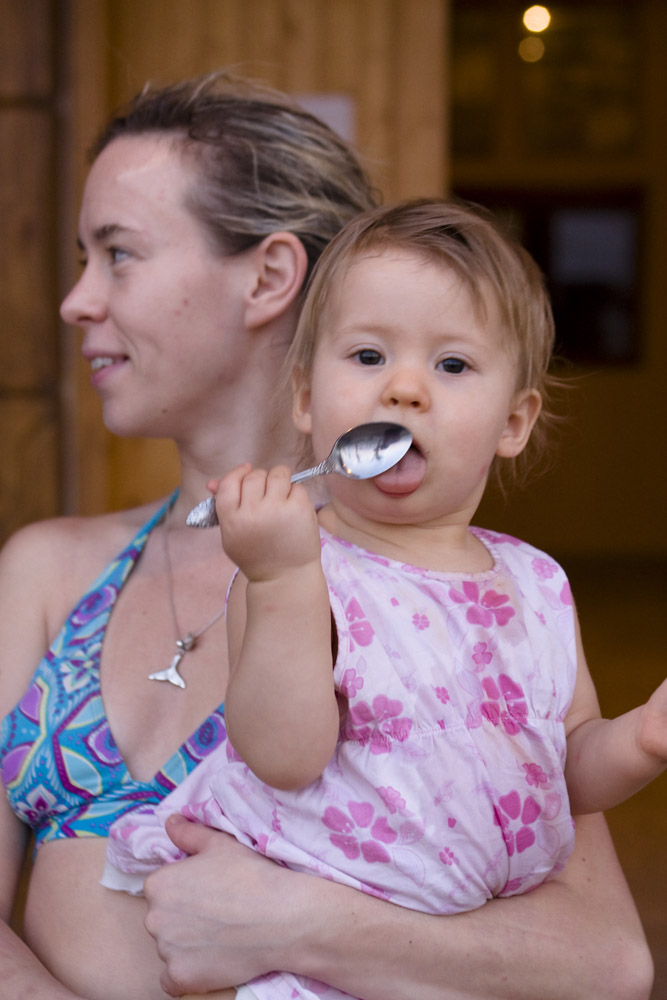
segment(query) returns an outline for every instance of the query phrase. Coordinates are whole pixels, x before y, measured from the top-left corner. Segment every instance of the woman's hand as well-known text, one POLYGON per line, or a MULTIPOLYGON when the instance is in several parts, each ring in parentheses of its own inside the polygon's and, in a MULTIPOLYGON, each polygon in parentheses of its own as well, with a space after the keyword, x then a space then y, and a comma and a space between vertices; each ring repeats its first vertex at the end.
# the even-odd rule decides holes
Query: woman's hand
POLYGON ((149 877, 145 887, 149 911, 145 926, 155 938, 166 967, 161 982, 167 993, 200 992, 246 981, 277 968, 318 979, 365 1000, 561 1000, 649 1000, 653 967, 637 914, 620 869, 602 816, 579 818, 574 853, 562 875, 525 895, 492 901, 479 909, 454 916, 433 916, 402 908, 333 882, 289 871, 246 849, 225 834, 193 825, 182 817, 172 817, 167 828, 172 839, 192 857, 165 867, 149 877))
POLYGON ((290 874, 262 856, 242 846, 230 836, 192 823, 177 814, 167 821, 167 831, 177 845, 192 857, 164 867, 149 876, 144 887, 149 908, 145 923, 148 931, 156 940, 159 955, 166 965, 160 983, 168 995, 179 996, 185 991, 199 993, 244 983, 279 966, 283 945, 277 932, 280 925, 270 902, 274 880, 290 874))

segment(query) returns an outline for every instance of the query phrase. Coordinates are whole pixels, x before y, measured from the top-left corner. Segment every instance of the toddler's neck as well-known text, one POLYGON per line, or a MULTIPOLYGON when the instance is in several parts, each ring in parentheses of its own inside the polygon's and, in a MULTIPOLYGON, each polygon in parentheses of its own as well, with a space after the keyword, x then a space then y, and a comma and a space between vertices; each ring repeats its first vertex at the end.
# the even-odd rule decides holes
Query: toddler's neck
POLYGON ((481 540, 471 531, 467 521, 431 525, 382 523, 366 521, 353 515, 346 516, 329 503, 318 511, 319 524, 331 534, 377 555, 402 563, 438 572, 474 573, 483 572, 492 568, 494 564, 493 556, 481 540))

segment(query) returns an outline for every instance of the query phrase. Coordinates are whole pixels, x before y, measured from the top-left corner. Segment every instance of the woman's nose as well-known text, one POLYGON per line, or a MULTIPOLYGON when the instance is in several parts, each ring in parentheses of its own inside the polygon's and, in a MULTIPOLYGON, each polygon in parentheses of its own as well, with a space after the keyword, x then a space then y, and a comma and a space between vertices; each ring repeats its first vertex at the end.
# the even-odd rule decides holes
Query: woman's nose
POLYGON ((104 299, 88 271, 87 266, 79 279, 61 303, 60 314, 64 322, 71 325, 80 326, 87 321, 100 322, 106 316, 106 305, 104 299))
POLYGON ((383 402, 387 405, 423 409, 427 409, 430 404, 430 394, 425 376, 413 366, 402 366, 391 373, 384 390, 384 397, 383 402))

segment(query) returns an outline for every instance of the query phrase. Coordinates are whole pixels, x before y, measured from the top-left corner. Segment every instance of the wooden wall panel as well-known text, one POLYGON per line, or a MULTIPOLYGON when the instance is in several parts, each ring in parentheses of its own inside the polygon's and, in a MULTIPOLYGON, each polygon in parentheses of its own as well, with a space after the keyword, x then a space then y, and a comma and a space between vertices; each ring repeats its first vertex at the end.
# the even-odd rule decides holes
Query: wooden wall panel
POLYGON ((0 525, 3 541, 18 528, 33 521, 55 516, 60 512, 58 487, 60 472, 60 426, 58 400, 53 394, 36 394, 16 397, 4 397, 0 392, 0 425, 3 437, 0 471, 0 525))
POLYGON ((0 313, 3 331, 1 351, 0 389, 17 391, 55 389, 57 375, 57 343, 53 332, 55 324, 55 270, 52 250, 55 189, 53 181, 53 124, 51 114, 36 107, 10 107, 0 111, 0 215, 3 227, 3 238, 0 242, 0 313))
POLYGON ((54 5, 52 0, 0 0, 0 91, 3 101, 9 98, 23 100, 50 97, 54 86, 53 73, 53 59, 54 5))
POLYGON ((60 512, 60 457, 58 329, 56 319, 56 272, 55 234, 56 190, 54 180, 55 146, 55 88, 53 61, 54 4, 49 0, 27 0, 23 4, 0 0, 0 217, 4 231, 0 246, 0 437, 2 441, 2 460, 0 464, 0 542, 23 523, 60 512))
MULTIPOLYGON (((191 0, 69 0, 74 37, 83 41, 85 21, 95 21, 98 43, 96 77, 105 76, 108 109, 123 102, 149 80, 160 83, 229 66, 297 95, 340 93, 352 98, 356 104, 357 144, 386 200, 423 193, 437 194, 445 192, 445 30, 448 0, 191 0), (99 38, 100 24, 105 24, 103 41, 99 38)), ((70 497, 72 508, 86 512, 123 506, 159 495, 172 487, 177 474, 171 447, 161 442, 152 443, 110 439, 100 430, 95 445, 94 406, 75 407, 71 440, 81 436, 82 420, 100 467, 95 490, 87 477, 91 459, 81 441, 72 458, 79 460, 78 490, 70 497)), ((86 399, 81 363, 70 356, 69 382, 86 399)), ((91 83, 82 78, 73 84, 77 93, 91 83)), ((99 80, 93 80, 93 88, 102 89, 99 80)), ((69 59, 79 58, 74 50, 69 59)))

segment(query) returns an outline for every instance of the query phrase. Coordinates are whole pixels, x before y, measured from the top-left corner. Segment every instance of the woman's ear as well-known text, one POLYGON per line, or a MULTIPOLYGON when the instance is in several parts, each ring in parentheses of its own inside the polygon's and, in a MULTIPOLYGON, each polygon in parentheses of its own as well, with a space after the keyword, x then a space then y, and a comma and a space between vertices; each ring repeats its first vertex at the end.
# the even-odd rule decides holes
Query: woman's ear
POLYGON ((278 231, 269 235, 251 250, 253 265, 253 280, 246 297, 245 320, 247 329, 256 329, 284 315, 296 301, 303 287, 308 264, 306 251, 300 239, 294 233, 278 231))
POLYGON ((506 425, 500 438, 496 452, 498 456, 508 458, 516 457, 525 448, 542 407, 542 399, 540 393, 535 389, 524 389, 517 392, 513 397, 506 425))
POLYGON ((293 420, 296 428, 305 435, 312 433, 312 421, 310 409, 311 397, 310 381, 302 367, 296 367, 292 375, 293 407, 293 420))

